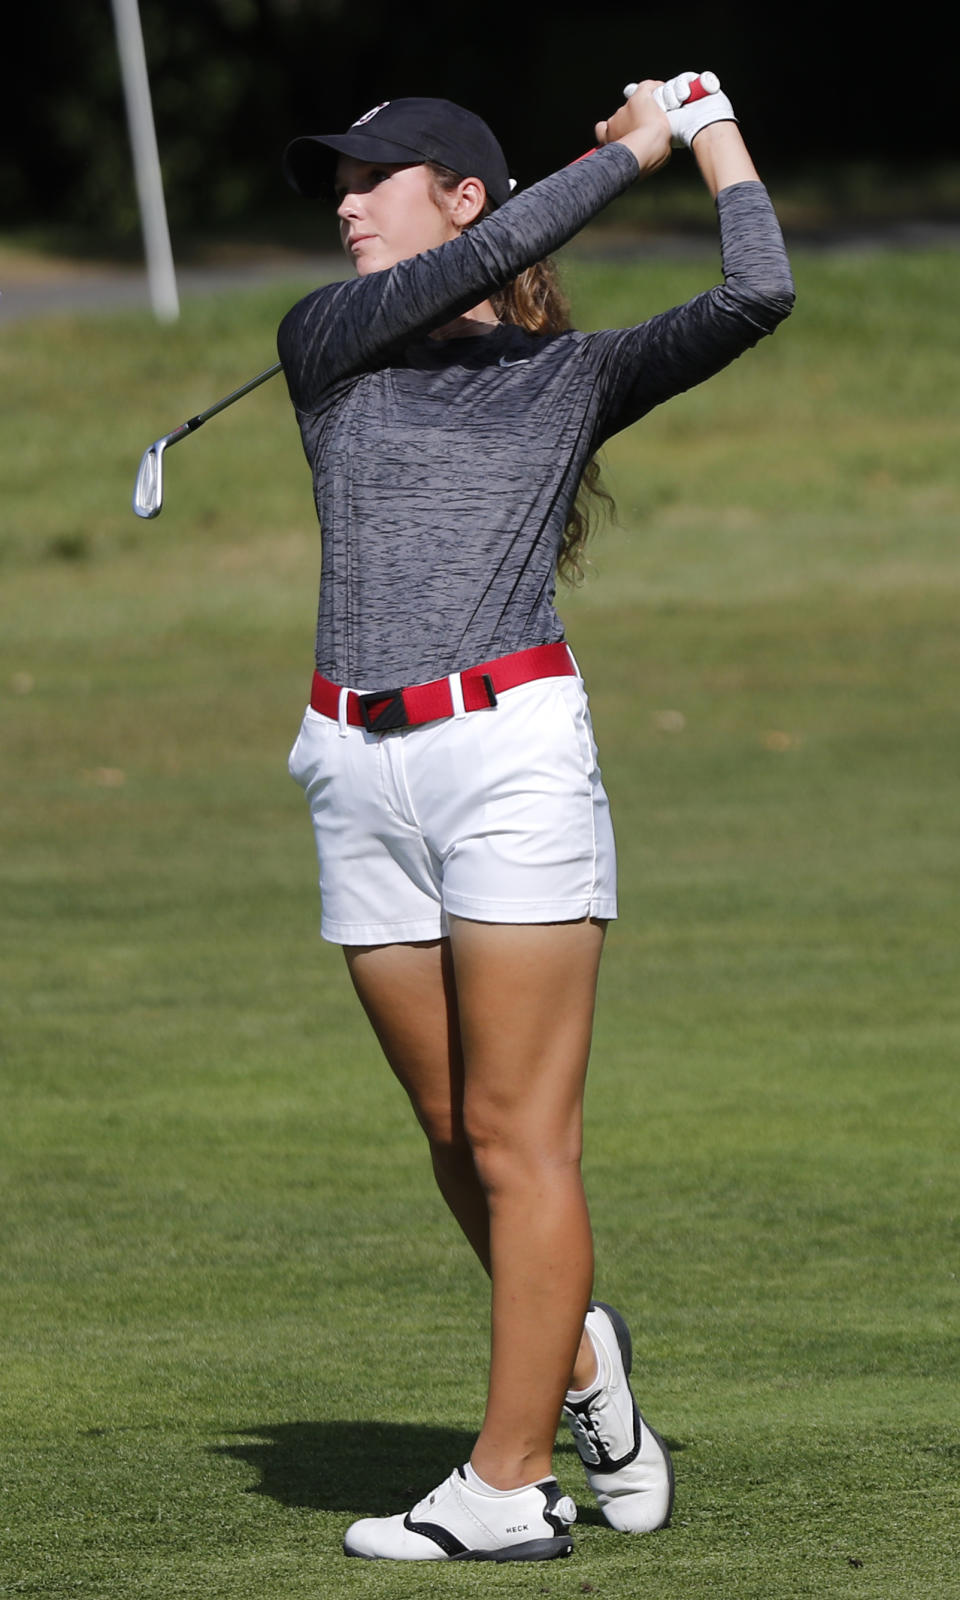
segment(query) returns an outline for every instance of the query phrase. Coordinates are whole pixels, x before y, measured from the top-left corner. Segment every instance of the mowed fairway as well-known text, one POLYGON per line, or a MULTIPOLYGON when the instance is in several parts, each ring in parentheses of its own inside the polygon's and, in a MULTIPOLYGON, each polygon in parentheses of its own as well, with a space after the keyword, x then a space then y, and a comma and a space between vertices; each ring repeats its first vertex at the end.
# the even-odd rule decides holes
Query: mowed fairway
MULTIPOLYGON (((347 986, 339 951, 318 941, 313 846, 301 796, 284 771, 309 681, 319 548, 306 469, 281 379, 167 454, 164 514, 142 524, 128 504, 143 447, 268 364, 291 288, 191 304, 174 330, 131 317, 25 323, 4 331, 2 362, 2 1042, 2 1594, 122 1600, 293 1600, 320 1596, 547 1595, 729 1600, 959 1596, 958 1199, 960 600, 956 254, 800 256, 798 311, 772 342, 609 446, 606 465, 621 519, 592 546, 596 573, 563 607, 588 686, 621 849, 621 918, 608 940, 589 1095, 586 1167, 598 1240, 598 1291, 634 1324, 640 1402, 674 1448, 678 1489, 673 1527, 647 1540, 613 1534, 593 1511, 569 1437, 561 1433, 557 1471, 582 1508, 574 1560, 540 1566, 388 1566, 343 1560, 339 1540, 354 1515, 405 1509, 468 1454, 485 1394, 486 1288, 433 1190, 421 1138, 347 986)), ((569 278, 582 327, 637 320, 714 281, 713 262, 605 267, 576 260, 569 278)))

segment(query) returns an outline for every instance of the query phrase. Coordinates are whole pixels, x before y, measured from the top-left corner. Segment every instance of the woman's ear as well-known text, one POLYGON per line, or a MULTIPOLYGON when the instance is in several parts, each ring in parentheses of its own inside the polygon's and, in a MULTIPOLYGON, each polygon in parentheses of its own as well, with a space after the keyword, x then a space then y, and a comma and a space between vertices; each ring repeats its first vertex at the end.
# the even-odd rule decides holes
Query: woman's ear
POLYGON ((451 202, 451 219, 459 228, 464 228, 481 216, 486 204, 486 191, 481 179, 469 177, 462 180, 455 190, 450 193, 448 197, 451 202))

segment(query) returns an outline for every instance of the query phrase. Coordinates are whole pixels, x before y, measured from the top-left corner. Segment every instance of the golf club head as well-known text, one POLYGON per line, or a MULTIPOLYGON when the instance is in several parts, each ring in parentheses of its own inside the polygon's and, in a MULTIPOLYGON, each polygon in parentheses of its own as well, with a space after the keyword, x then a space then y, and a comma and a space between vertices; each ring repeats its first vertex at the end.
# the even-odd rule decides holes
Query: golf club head
POLYGON ((166 437, 152 443, 143 454, 136 479, 132 503, 135 514, 144 519, 151 519, 159 515, 162 505, 162 456, 167 443, 166 437))

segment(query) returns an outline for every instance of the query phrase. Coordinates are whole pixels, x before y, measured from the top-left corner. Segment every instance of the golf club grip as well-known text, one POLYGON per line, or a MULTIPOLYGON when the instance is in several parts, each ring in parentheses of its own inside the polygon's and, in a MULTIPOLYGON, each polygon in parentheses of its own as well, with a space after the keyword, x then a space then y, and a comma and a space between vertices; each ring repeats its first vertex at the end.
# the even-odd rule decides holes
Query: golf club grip
POLYGON ((704 85, 700 77, 694 79, 690 85, 690 90, 685 103, 689 103, 706 97, 710 94, 717 91, 704 85))
MULTIPOLYGON (((706 72, 701 76, 694 77, 689 86, 689 92, 684 103, 686 104, 706 97, 719 89, 719 81, 713 73, 706 72)), ((640 85, 632 83, 625 86, 624 93, 625 99, 630 98, 640 85)), ((585 159, 596 152, 598 147, 592 147, 574 160, 571 165, 585 159)))
MULTIPOLYGON (((694 77, 688 85, 688 92, 683 102, 684 106, 718 92, 720 85, 718 77, 713 72, 705 72, 701 75, 694 77)), ((623 91, 625 99, 630 98, 640 85, 632 83, 626 85, 623 91)), ((654 91, 654 97, 657 98, 658 91, 654 91)))

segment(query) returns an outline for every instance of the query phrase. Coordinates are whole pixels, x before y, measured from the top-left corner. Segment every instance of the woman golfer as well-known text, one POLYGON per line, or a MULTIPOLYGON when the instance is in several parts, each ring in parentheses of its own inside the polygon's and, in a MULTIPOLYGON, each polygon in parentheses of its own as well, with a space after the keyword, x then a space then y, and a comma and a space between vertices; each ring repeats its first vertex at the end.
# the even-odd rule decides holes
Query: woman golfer
POLYGON ((649 80, 597 131, 598 151, 512 198, 504 155, 479 118, 446 100, 400 99, 371 109, 344 134, 296 139, 284 155, 287 177, 302 194, 319 195, 333 178, 343 243, 357 277, 313 291, 285 316, 278 345, 313 478, 323 546, 315 679, 290 766, 308 799, 319 853, 324 938, 342 944, 354 987, 425 1132, 442 1194, 492 1281, 492 1343, 487 1408, 471 1457, 405 1515, 364 1519, 347 1531, 346 1554, 373 1558, 523 1560, 569 1555, 575 1508, 551 1474, 555 1432, 563 1410, 607 1522, 620 1531, 654 1531, 670 1518, 673 1476, 665 1445, 639 1414, 629 1387, 630 1334, 617 1311, 591 1299, 594 1256, 580 1169, 582 1102, 604 925, 616 913, 614 841, 582 682, 553 605, 557 569, 574 569, 584 521, 576 496, 598 446, 663 401, 718 371, 786 317, 794 294, 775 217, 722 93, 681 107, 684 80, 673 80, 663 112, 649 80), (690 144, 719 210, 726 283, 635 328, 584 335, 570 329, 544 259, 622 192, 666 162, 673 138, 690 144))

